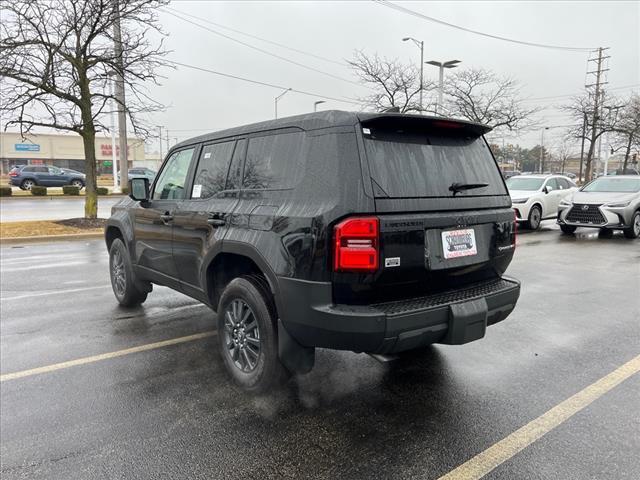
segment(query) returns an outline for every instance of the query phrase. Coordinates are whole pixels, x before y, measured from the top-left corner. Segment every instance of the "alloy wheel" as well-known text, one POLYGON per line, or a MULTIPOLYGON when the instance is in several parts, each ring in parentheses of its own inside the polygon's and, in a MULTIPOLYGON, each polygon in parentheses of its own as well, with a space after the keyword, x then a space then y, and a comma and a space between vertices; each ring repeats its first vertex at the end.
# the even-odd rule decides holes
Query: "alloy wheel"
POLYGON ((260 332, 257 320, 254 313, 248 304, 240 299, 235 299, 228 304, 224 313, 224 328, 225 352, 229 357, 235 366, 244 373, 250 373, 256 368, 260 356, 261 348, 260 332))
POLYGON ((111 269, 112 283, 115 290, 118 296, 124 296, 126 289, 126 279, 125 272, 124 261, 120 252, 116 248, 116 250, 113 254, 111 264, 111 269))
POLYGON ((32 188, 34 184, 31 180, 25 180, 22 185, 24 189, 30 191, 32 188))
POLYGON ((634 222, 633 226, 634 232, 636 236, 640 236, 640 214, 636 214, 634 217, 634 222))

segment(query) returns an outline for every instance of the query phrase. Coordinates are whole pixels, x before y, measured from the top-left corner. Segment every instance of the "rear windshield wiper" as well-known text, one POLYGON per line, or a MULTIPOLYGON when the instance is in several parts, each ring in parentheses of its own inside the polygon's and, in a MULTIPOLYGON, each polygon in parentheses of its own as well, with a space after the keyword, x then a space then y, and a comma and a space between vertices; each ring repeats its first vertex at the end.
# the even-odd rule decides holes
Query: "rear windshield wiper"
POLYGON ((453 182, 449 188, 450 191, 452 191, 454 196, 461 191, 482 188, 490 185, 487 183, 468 183, 468 184, 453 182))

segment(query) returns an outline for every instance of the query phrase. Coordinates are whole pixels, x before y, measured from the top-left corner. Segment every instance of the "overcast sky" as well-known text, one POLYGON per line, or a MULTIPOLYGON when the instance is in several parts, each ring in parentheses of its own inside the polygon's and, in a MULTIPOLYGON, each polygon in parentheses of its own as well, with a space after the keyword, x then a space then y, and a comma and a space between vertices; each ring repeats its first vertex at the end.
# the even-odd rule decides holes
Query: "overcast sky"
MULTIPOLYGON (((182 0, 172 2, 171 8, 237 30, 290 46, 341 63, 357 49, 419 64, 419 49, 409 42, 401 42, 402 37, 411 36, 425 41, 425 60, 461 59, 463 67, 484 67, 503 75, 513 76, 521 82, 523 96, 530 98, 547 97, 578 93, 584 88, 588 53, 530 47, 483 37, 420 19, 369 1, 345 2, 316 1, 300 2, 223 2, 182 0)), ((396 2, 410 9, 441 20, 483 32, 530 42, 576 47, 610 47, 608 86, 619 96, 640 88, 640 2, 549 2, 508 2, 445 2, 396 2)), ((204 132, 274 118, 274 97, 282 91, 180 67, 174 71, 167 71, 163 85, 153 91, 155 97, 170 108, 153 120, 169 128, 171 143, 204 132)), ((167 44, 171 60, 265 82, 337 98, 353 98, 366 94, 366 88, 288 63, 195 26, 166 13, 161 13, 160 20, 168 35, 167 44)), ((356 81, 353 73, 346 66, 293 52, 190 18, 198 23, 278 55, 347 80, 356 81)), ((279 101, 279 117, 312 111, 316 97, 290 92, 279 101)), ((553 126, 567 124, 566 116, 552 108, 566 101, 566 97, 529 102, 549 107, 544 113, 545 123, 553 126)), ((354 105, 328 99, 321 109, 354 109, 354 105)), ((540 137, 535 131, 517 140, 532 146, 540 137)), ((437 79, 437 68, 425 65, 425 78, 437 79)), ((557 129, 548 133, 551 140, 562 132, 557 129)))

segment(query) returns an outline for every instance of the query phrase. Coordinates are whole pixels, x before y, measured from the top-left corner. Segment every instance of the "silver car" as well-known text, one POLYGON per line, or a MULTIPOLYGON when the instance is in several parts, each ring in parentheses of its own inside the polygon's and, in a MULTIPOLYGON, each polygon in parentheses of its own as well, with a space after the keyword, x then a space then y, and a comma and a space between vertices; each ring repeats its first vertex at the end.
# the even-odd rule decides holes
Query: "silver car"
POLYGON ((640 235, 640 176, 626 175, 624 176, 611 176, 601 177, 587 184, 574 194, 560 202, 557 222, 564 233, 573 233, 577 227, 588 227, 599 228, 604 231, 617 230, 623 230, 625 237, 635 239, 640 235))

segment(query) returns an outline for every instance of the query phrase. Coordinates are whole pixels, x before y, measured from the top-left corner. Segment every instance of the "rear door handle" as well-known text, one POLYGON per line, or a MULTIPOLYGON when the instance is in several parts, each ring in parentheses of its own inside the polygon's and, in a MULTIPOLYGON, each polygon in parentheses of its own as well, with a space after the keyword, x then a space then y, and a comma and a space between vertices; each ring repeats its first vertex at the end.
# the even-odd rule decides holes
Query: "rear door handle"
POLYGON ((168 212, 167 212, 164 214, 160 215, 160 218, 164 224, 167 224, 173 221, 174 217, 173 215, 168 212))

